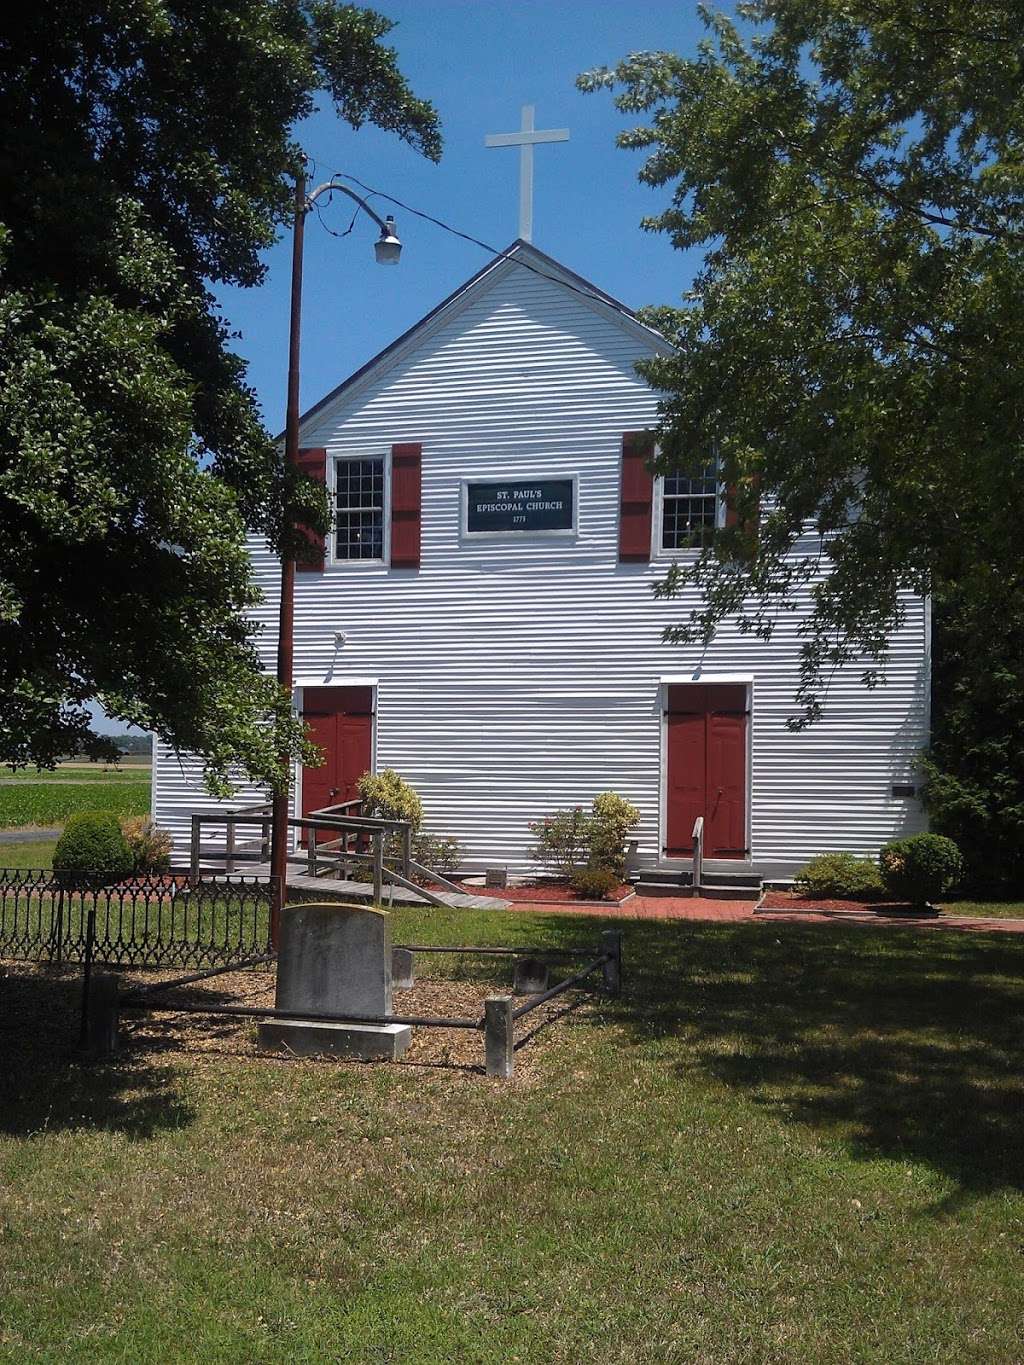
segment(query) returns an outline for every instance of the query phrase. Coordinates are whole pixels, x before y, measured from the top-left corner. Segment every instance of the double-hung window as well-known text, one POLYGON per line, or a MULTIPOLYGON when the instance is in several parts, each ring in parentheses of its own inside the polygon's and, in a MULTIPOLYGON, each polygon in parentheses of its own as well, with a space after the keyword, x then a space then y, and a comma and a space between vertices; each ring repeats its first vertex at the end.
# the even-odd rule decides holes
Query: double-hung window
POLYGON ((385 462, 383 458, 341 458, 335 462, 335 532, 336 540, 335 556, 338 561, 384 560, 385 496, 385 462))
POLYGON ((715 465, 710 463, 697 478, 670 473, 664 476, 662 491, 661 550, 668 551, 692 548, 702 548, 710 543, 719 520, 720 486, 715 465))

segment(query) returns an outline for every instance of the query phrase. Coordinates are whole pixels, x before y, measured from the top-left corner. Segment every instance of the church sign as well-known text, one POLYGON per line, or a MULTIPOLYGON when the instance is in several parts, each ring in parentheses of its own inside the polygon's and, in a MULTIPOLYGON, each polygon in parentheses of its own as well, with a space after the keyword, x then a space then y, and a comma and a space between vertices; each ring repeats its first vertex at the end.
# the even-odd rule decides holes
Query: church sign
POLYGON ((496 481, 467 481, 464 485, 465 516, 464 525, 469 535, 488 534, 572 532, 575 524, 575 481, 574 477, 546 478, 521 478, 496 481))

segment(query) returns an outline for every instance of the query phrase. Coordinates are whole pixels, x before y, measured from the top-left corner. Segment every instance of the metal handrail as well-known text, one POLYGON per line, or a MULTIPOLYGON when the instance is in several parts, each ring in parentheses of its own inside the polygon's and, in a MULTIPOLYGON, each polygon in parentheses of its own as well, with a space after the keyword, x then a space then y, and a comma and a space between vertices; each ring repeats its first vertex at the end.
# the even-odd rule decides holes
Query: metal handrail
POLYGON ((693 849, 693 886, 694 894, 699 893, 703 878, 704 821, 703 815, 696 817, 692 831, 693 849))

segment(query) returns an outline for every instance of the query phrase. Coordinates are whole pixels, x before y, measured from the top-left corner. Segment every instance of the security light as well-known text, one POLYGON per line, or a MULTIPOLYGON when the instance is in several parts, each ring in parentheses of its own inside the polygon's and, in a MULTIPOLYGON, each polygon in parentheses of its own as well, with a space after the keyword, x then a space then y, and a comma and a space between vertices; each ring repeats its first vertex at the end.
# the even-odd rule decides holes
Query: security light
POLYGON ((377 263, 382 265, 397 264, 401 253, 402 245, 395 232, 395 222, 393 217, 388 216, 382 229, 380 237, 375 244, 374 248, 377 263))

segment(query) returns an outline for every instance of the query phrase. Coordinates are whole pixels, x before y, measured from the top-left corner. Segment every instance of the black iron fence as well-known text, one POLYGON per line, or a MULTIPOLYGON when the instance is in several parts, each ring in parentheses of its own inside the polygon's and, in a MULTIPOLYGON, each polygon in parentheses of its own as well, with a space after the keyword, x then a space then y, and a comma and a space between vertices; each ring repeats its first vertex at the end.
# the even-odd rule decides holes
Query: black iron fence
POLYGON ((49 870, 0 868, 0 957, 23 960, 83 963, 90 912, 95 910, 94 962, 138 967, 208 967, 244 961, 268 952, 272 879, 216 874, 191 875, 174 873, 135 877, 106 886, 96 877, 69 883, 49 870))

